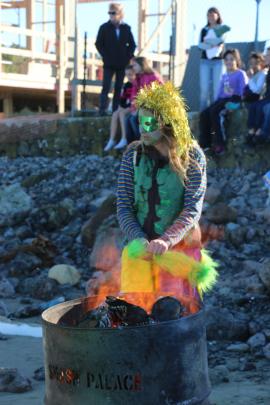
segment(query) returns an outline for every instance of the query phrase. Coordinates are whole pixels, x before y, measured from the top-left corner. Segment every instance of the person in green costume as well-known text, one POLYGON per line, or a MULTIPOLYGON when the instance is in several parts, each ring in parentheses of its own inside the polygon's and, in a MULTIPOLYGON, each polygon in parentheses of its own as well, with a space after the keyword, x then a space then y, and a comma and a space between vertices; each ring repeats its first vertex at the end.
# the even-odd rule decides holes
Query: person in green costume
POLYGON ((140 141, 134 142, 129 146, 122 159, 118 181, 117 200, 117 213, 120 227, 128 241, 140 238, 145 244, 149 254, 164 254, 168 249, 181 250, 200 261, 200 253, 201 243, 198 223, 201 215, 203 201, 206 188, 206 164, 205 157, 197 142, 192 137, 183 100, 177 89, 169 82, 162 84, 155 82, 148 87, 141 90, 136 99, 136 104, 139 111, 139 118, 141 137, 140 141))

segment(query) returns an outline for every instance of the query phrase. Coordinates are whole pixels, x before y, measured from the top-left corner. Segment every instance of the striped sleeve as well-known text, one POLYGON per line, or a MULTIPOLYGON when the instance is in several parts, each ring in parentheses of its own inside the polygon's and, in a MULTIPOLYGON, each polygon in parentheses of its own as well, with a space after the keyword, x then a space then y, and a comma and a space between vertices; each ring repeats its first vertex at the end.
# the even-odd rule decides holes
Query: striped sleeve
POLYGON ((164 240, 173 246, 180 242, 186 235, 189 230, 198 223, 201 215, 202 207, 207 184, 206 175, 206 160, 202 151, 199 147, 195 147, 191 153, 191 160, 189 168, 187 172, 187 178, 185 182, 185 192, 183 209, 176 220, 174 222, 165 232, 160 238, 164 240))
POLYGON ((134 207, 134 169, 133 164, 134 148, 130 148, 124 155, 122 159, 118 180, 117 193, 117 215, 119 224, 122 231, 129 241, 138 238, 147 238, 136 218, 134 207))

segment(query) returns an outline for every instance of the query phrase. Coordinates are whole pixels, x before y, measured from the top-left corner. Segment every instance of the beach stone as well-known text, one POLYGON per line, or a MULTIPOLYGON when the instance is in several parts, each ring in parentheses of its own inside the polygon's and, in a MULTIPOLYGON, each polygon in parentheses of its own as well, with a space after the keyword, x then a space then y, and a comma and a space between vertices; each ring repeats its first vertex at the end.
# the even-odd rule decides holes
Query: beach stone
POLYGON ((81 239, 82 243, 88 247, 92 247, 95 241, 96 236, 98 229, 101 225, 105 219, 116 212, 116 194, 110 193, 103 201, 100 206, 90 219, 82 226, 81 233, 81 239))
POLYGON ((16 368, 0 368, 0 392, 22 393, 25 392, 32 390, 32 388, 31 383, 29 379, 24 377, 20 374, 16 368))
POLYGON ((32 274, 36 269, 39 269, 42 264, 42 261, 36 256, 28 253, 22 252, 18 252, 15 258, 9 262, 9 275, 13 277, 19 277, 32 274))
POLYGON ((218 202, 207 210, 206 216, 208 220, 216 224, 225 224, 231 222, 235 222, 237 218, 237 210, 223 202, 218 202))
POLYGON ((270 359, 270 343, 269 343, 263 348, 263 352, 265 356, 269 361, 270 359))
POLYGON ((104 271, 110 271, 120 267, 120 262, 123 236, 121 232, 118 228, 109 228, 106 230, 104 230, 98 233, 97 237, 94 244, 89 263, 91 268, 93 268, 104 271))
POLYGON ((206 310, 206 325, 207 335, 208 339, 213 340, 228 340, 232 341, 239 340, 244 340, 249 336, 248 328, 248 324, 249 320, 248 316, 242 313, 235 311, 230 311, 225 308, 219 308, 211 307, 206 310))
POLYGON ((256 333, 256 334, 249 338, 247 342, 251 349, 254 349, 262 347, 266 344, 266 338, 264 334, 262 333, 256 333))
POLYGON ((18 183, 15 183, 5 187, 0 187, 0 209, 1 215, 6 216, 11 216, 23 212, 27 212, 31 209, 32 205, 32 200, 31 198, 18 183))
POLYGON ((259 276, 261 280, 267 289, 270 290, 270 259, 265 259, 261 264, 261 266, 259 270, 259 276))
POLYGON ((228 368, 224 365, 219 365, 214 368, 209 370, 210 378, 212 384, 215 385, 223 383, 227 383, 230 381, 229 376, 229 372, 228 368))
POLYGON ((28 277, 20 281, 20 282, 16 290, 21 294, 28 295, 33 298, 44 300, 49 300, 53 298, 57 294, 58 290, 58 284, 55 280, 48 278, 46 274, 44 274, 34 277, 28 277))
POLYGON ((73 266, 65 264, 59 264, 54 266, 49 270, 48 277, 55 280, 60 284, 65 284, 76 285, 79 281, 81 277, 81 276, 78 270, 73 266))
POLYGON ((43 366, 39 368, 34 371, 34 373, 33 378, 38 381, 44 381, 45 379, 45 370, 43 366))
POLYGON ((8 279, 4 278, 1 280, 0 281, 0 298, 5 298, 14 296, 15 292, 14 286, 10 282, 8 279))
POLYGON ((248 352, 249 350, 249 345, 244 343, 234 343, 236 344, 232 344, 228 346, 226 350, 232 352, 248 352))
POLYGON ((214 184, 207 188, 205 196, 205 202, 210 203, 208 204, 213 204, 217 201, 221 194, 221 191, 216 184, 214 184))

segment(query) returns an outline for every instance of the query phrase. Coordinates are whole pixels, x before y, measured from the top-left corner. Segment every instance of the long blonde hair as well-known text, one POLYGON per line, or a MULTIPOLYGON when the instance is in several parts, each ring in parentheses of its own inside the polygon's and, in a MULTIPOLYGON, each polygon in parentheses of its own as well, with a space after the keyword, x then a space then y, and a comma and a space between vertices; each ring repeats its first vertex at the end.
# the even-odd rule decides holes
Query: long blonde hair
POLYGON ((136 104, 138 108, 149 110, 159 120, 162 136, 163 134, 161 141, 168 147, 168 155, 170 164, 173 170, 178 173, 182 179, 186 179, 187 175, 187 170, 191 162, 197 165, 198 163, 190 157, 190 152, 194 147, 198 146, 196 141, 192 136, 189 125, 184 100, 180 95, 179 90, 175 88, 171 82, 166 82, 164 85, 157 82, 153 82, 151 85, 140 90, 136 99, 136 104))

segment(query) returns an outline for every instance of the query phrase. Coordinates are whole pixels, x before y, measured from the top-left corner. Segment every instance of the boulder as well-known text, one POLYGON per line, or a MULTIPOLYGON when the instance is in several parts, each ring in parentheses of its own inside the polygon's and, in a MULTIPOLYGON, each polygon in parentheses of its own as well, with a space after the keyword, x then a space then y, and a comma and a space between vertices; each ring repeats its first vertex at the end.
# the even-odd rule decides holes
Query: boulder
POLYGON ((221 194, 221 191, 216 184, 214 184, 207 188, 205 196, 205 201, 210 204, 214 204, 217 201, 221 194))
POLYGON ((44 300, 49 300, 53 298, 57 294, 58 290, 58 285, 56 281, 47 277, 48 276, 44 274, 34 277, 29 277, 25 278, 21 281, 16 289, 19 293, 30 296, 37 299, 44 300))
POLYGON ((55 280, 60 284, 65 284, 76 285, 79 281, 81 277, 81 276, 78 270, 73 266, 65 264, 59 264, 54 266, 49 270, 48 277, 55 280))
POLYGON ((16 368, 0 368, 0 392, 22 393, 25 392, 32 390, 32 388, 31 383, 29 379, 24 377, 20 374, 16 368))
POLYGON ((260 267, 259 269, 259 273, 258 273, 261 280, 267 289, 270 290, 270 258, 266 259, 262 262, 260 267))
POLYGON ((42 261, 36 256, 23 252, 18 252, 15 258, 9 262, 9 266, 8 267, 10 276, 14 277, 18 277, 32 274, 35 270, 40 268, 42 261))
POLYGON ((104 271, 111 271, 115 269, 120 267, 120 262, 123 239, 121 231, 117 228, 109 228, 106 230, 104 230, 98 234, 92 252, 90 256, 90 267, 93 268, 104 271))
POLYGON ((269 361, 270 359, 270 343, 269 343, 263 348, 263 352, 265 356, 269 361))
POLYGON ((207 335, 208 339, 213 340, 228 340, 232 341, 239 340, 246 340, 249 335, 249 331, 248 326, 249 318, 244 314, 240 312, 234 311, 230 311, 225 308, 219 308, 211 307, 206 310, 206 325, 207 335))
POLYGON ((0 298, 5 298, 14 296, 15 292, 14 286, 10 282, 8 279, 4 278, 1 280, 0 281, 0 298))
POLYGON ((243 353, 244 352, 248 352, 249 350, 249 345, 245 343, 234 343, 236 344, 232 344, 228 346, 226 350, 232 352, 239 352, 243 353))
POLYGON ((231 207, 225 203, 221 202, 219 202, 212 206, 207 210, 206 216, 209 221, 214 223, 217 224, 225 224, 231 222, 235 222, 237 218, 237 211, 235 208, 231 207))
POLYGON ((102 202, 100 206, 90 219, 82 226, 81 235, 81 239, 82 243, 88 247, 92 247, 95 241, 96 236, 98 229, 101 225, 105 219, 116 212, 116 195, 112 193, 102 202))
POLYGON ((256 334, 249 338, 247 342, 251 349, 254 349, 262 347, 266 344, 266 338, 264 334, 262 333, 256 333, 256 334))
POLYGON ((0 188, 0 211, 1 215, 6 216, 12 216, 16 214, 23 212, 28 212, 32 207, 32 200, 31 198, 18 183, 16 183, 11 185, 0 188))
POLYGON ((210 369, 209 373, 210 375, 210 380, 213 385, 216 385, 221 383, 225 383, 229 382, 229 372, 228 368, 224 365, 219 365, 214 368, 215 369, 210 369))

